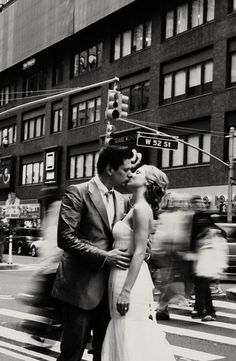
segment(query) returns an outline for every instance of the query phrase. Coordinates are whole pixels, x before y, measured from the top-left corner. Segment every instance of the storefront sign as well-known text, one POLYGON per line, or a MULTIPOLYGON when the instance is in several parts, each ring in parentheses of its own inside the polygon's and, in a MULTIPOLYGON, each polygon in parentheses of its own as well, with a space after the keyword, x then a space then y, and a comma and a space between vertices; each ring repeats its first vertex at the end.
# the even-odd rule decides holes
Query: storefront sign
POLYGON ((23 218, 21 219, 28 218, 32 219, 39 218, 40 218, 40 204, 36 203, 35 204, 31 204, 13 205, 12 206, 2 205, 0 207, 0 218, 23 218))

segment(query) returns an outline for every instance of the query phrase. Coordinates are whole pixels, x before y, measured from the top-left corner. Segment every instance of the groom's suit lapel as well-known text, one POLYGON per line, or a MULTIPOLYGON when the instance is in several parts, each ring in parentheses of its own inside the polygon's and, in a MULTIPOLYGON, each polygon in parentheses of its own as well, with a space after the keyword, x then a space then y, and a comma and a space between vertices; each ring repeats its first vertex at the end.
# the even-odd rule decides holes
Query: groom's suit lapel
POLYGON ((102 198, 99 190, 95 181, 93 179, 89 182, 88 187, 88 192, 90 196, 91 200, 96 208, 107 227, 109 230, 110 228, 110 227, 106 209, 102 198))

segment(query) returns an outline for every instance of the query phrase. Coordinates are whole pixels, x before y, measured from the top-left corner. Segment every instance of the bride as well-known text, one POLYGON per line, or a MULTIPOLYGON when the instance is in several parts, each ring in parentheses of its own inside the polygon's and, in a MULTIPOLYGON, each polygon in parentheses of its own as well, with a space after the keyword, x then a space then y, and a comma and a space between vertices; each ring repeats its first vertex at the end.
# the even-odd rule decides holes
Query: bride
POLYGON ((111 269, 109 281, 109 300, 111 319, 109 323, 103 345, 102 354, 102 361, 141 361, 145 360, 152 361, 175 361, 174 355, 162 329, 156 322, 150 319, 151 310, 150 306, 153 302, 153 294, 152 296, 153 285, 147 264, 144 260, 147 242, 153 228, 153 220, 156 216, 162 198, 165 193, 168 183, 167 175, 154 166, 144 165, 136 170, 132 177, 129 181, 127 186, 133 194, 132 202, 133 206, 123 220, 116 223, 113 229, 114 241, 113 248, 128 248, 129 252, 133 255, 129 270, 122 270, 115 268, 111 269))

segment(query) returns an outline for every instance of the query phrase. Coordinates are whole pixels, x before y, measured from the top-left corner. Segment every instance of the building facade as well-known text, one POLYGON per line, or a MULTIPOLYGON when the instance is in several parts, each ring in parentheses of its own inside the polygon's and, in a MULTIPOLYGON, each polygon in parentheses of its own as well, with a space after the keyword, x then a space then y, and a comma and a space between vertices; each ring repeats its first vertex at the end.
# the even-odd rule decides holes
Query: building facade
MULTIPOLYGON (((119 76, 119 89, 129 97, 129 119, 179 138, 214 155, 224 162, 228 162, 228 134, 231 127, 236 125, 236 0, 178 0, 174 1, 96 0, 96 6, 92 0, 14 0, 5 3, 0 14, 0 145, 1 149, 0 194, 1 217, 9 216, 5 201, 14 194, 20 202, 13 217, 39 218, 39 193, 42 188, 56 186, 64 188, 71 183, 78 183, 87 180, 96 173, 96 161, 106 128, 105 113, 109 85, 106 81, 119 76)), ((137 132, 145 130, 140 127, 114 121, 116 144, 129 144, 142 152, 144 161, 161 167, 170 178, 170 190, 192 194, 200 194, 212 209, 219 209, 219 205, 227 202, 228 167, 215 159, 185 144, 179 142, 177 150, 147 148, 136 146, 137 132)), ((236 159, 236 144, 233 152, 236 159)))

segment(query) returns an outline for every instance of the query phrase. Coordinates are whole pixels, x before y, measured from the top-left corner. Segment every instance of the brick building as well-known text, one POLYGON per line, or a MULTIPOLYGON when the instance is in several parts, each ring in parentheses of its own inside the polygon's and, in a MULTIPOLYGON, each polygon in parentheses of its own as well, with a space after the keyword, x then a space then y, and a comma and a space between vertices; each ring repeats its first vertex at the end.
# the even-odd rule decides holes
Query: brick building
MULTIPOLYGON (((172 135, 176 136, 213 154, 224 162, 228 162, 228 135, 230 127, 236 124, 236 0, 195 0, 157 1, 121 0, 117 1, 101 0, 7 0, 0 13, 0 144, 1 148, 0 201, 3 217, 6 211, 5 204, 9 194, 15 193, 22 206, 20 210, 31 217, 38 216, 38 197, 40 188, 54 186, 65 186, 72 183, 85 181, 94 175, 96 158, 107 126, 104 119, 109 83, 71 94, 71 90, 107 80, 119 76, 122 93, 129 95, 129 118, 172 135), (10 181, 4 180, 9 170, 10 181)), ((228 169, 222 163, 179 142, 178 150, 166 150, 139 147, 145 161, 160 167, 168 174, 171 190, 193 194, 199 194, 206 198, 212 208, 218 208, 220 200, 227 200, 228 169)), ((116 142, 136 146, 136 137, 141 128, 114 121, 116 142)))

